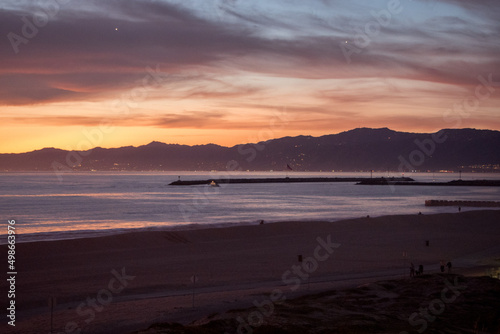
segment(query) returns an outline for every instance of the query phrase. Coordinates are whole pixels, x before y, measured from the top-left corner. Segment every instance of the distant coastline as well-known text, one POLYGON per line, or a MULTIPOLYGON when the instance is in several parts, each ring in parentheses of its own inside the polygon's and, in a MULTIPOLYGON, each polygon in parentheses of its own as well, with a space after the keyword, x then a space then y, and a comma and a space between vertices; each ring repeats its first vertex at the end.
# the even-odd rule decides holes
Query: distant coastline
POLYGON ((105 148, 97 147, 84 151, 72 151, 50 148, 17 154, 0 154, 0 171, 52 171, 60 175, 74 171, 172 171, 179 170, 224 171, 229 172, 242 171, 390 171, 399 173, 416 171, 423 172, 427 171, 436 172, 444 171, 463 172, 500 172, 500 131, 468 129, 443 129, 433 134, 400 132, 385 128, 374 129, 368 128, 359 128, 340 133, 318 137, 307 136, 287 137, 255 143, 247 143, 229 147, 212 144, 192 146, 154 142, 136 147, 105 148), (441 138, 438 143, 430 140, 437 137, 441 138))

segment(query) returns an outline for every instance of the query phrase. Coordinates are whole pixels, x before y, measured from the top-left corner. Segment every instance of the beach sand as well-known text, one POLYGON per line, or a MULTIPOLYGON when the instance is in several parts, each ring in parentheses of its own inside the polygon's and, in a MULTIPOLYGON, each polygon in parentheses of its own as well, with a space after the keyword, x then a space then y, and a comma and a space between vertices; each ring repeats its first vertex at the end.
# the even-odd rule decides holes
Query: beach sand
MULTIPOLYGON (((409 278, 409 264, 424 265, 424 273, 438 273, 440 261, 451 261, 453 274, 482 275, 500 267, 500 210, 485 210, 448 214, 392 216, 354 219, 334 222, 293 222, 169 232, 138 232, 95 238, 17 244, 16 311, 16 327, 7 326, 5 318, 1 326, 1 333, 49 333, 51 320, 48 302, 51 297, 56 297, 52 320, 54 333, 129 333, 147 328, 154 323, 177 322, 187 324, 213 314, 250 307, 256 302, 270 297, 273 291, 282 298, 288 299, 335 289, 350 288, 380 280, 409 278), (299 264, 298 255, 302 255, 303 262, 299 264)), ((6 285, 2 282, 2 294, 7 295, 6 285)), ((2 254, 7 254, 7 247, 0 246, 2 254)))

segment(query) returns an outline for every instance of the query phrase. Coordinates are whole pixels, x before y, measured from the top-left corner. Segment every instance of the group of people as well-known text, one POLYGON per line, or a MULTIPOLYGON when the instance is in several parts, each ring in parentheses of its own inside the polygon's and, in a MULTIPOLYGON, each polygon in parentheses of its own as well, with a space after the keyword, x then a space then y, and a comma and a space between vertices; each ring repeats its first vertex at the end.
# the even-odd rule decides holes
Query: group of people
POLYGON ((410 268, 410 277, 413 277, 418 276, 423 274, 423 265, 420 264, 418 267, 418 270, 415 270, 415 267, 413 263, 411 263, 410 268))
MULTIPOLYGON (((445 271, 445 266, 444 261, 441 261, 440 264, 440 269, 443 274, 445 271)), ((452 265, 451 262, 447 262, 446 266, 449 274, 450 272, 451 274, 451 269, 452 265)))
MULTIPOLYGON (((413 277, 422 275, 424 270, 423 266, 421 263, 418 267, 418 270, 415 270, 415 267, 413 263, 411 263, 410 266, 410 277, 413 277)), ((440 264, 440 269, 443 274, 445 271, 445 266, 444 261, 441 261, 440 264)), ((449 275, 451 272, 452 265, 450 261, 448 261, 448 263, 446 265, 448 272, 449 275)))

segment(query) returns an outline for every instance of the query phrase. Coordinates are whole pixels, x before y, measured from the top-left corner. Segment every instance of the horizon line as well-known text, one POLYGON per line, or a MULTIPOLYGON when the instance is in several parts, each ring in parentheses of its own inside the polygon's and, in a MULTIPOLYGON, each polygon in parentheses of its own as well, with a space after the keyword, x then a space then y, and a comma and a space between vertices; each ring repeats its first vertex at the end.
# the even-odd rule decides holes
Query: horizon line
POLYGON ((317 138, 328 136, 337 135, 348 132, 365 129, 372 130, 387 130, 399 133, 416 134, 427 134, 431 135, 446 130, 465 130, 488 131, 500 132, 500 130, 490 129, 482 129, 466 127, 464 128, 443 128, 434 132, 422 132, 400 131, 385 127, 376 128, 366 127, 358 127, 352 129, 346 130, 336 133, 328 133, 320 136, 306 135, 287 136, 271 138, 271 139, 255 142, 250 142, 242 143, 231 146, 227 146, 214 143, 207 143, 190 145, 177 143, 168 143, 155 140, 151 141, 148 143, 136 146, 132 145, 128 145, 116 147, 110 147, 96 146, 86 150, 70 150, 54 147, 44 147, 30 151, 18 152, 0 152, 0 155, 11 154, 25 154, 45 150, 57 150, 69 152, 87 152, 96 149, 117 149, 129 147, 137 148, 150 145, 156 143, 167 145, 175 145, 191 147, 213 145, 225 148, 233 148, 238 146, 256 144, 286 138, 308 137, 317 138))

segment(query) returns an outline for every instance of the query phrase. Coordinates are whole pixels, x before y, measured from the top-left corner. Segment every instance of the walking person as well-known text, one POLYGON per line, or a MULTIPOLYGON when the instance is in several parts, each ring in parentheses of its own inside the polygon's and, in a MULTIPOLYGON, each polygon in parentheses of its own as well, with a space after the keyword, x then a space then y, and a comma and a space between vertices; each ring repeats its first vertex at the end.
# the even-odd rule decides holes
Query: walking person
POLYGON ((415 277, 415 267, 413 263, 411 261, 410 270, 410 275, 411 279, 413 277, 415 277))

